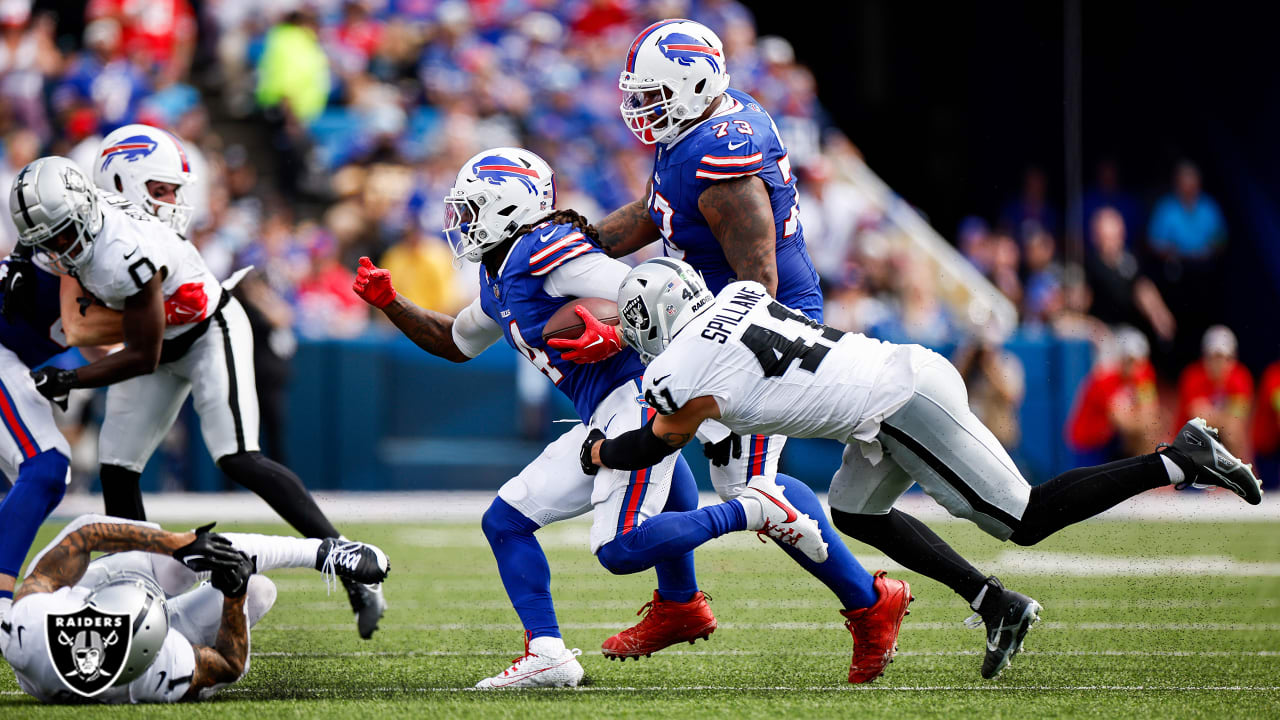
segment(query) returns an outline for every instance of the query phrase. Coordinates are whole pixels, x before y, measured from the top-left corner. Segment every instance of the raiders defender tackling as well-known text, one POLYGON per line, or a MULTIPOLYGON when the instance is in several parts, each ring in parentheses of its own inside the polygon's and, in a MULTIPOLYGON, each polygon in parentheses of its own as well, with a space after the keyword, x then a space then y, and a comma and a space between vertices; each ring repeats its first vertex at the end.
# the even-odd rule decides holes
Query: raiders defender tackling
POLYGON ((209 532, 212 525, 187 533, 169 533, 152 524, 87 514, 69 524, 35 559, 17 594, 9 618, 0 625, 0 652, 13 668, 21 689, 42 702, 161 703, 204 699, 244 676, 249 666, 250 629, 271 609, 277 594, 273 583, 258 573, 278 568, 308 567, 360 583, 381 583, 390 566, 380 549, 361 543, 230 533, 221 535, 209 532), (112 553, 90 562, 92 552, 112 553))
MULTIPOLYGON (((827 438, 846 443, 842 464, 831 482, 830 503, 836 526, 855 536, 860 523, 894 513, 893 503, 915 482, 953 515, 970 520, 996 538, 1030 546, 1069 525, 1099 513, 1140 492, 1171 484, 1183 487, 1196 483, 1228 488, 1255 506, 1261 501, 1260 484, 1249 467, 1233 457, 1199 417, 1185 424, 1173 444, 1152 454, 1067 472, 1032 489, 992 433, 970 412, 964 380, 945 358, 919 345, 896 345, 829 328, 774 300, 758 282, 733 282, 713 297, 698 274, 684 262, 664 257, 643 263, 630 272, 619 290, 622 336, 646 360, 645 396, 659 414, 650 425, 603 441, 590 439, 583 447, 584 463, 620 469, 651 463, 688 443, 704 420, 716 419, 739 433, 773 433, 802 438, 827 438)), ((974 627, 985 623, 989 635, 981 675, 994 678, 1008 663, 1041 610, 1037 602, 983 575, 925 528, 928 535, 915 534, 878 547, 898 563, 950 586, 975 609, 974 627)))

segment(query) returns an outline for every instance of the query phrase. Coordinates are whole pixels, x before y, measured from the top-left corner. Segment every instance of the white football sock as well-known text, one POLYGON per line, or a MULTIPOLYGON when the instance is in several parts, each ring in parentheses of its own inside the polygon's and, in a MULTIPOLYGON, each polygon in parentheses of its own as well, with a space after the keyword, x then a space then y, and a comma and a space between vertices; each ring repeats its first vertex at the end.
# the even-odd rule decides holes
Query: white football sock
POLYGON ((299 538, 243 533, 221 533, 232 543, 235 548, 257 559, 257 568, 259 573, 281 568, 305 568, 316 569, 316 555, 322 542, 318 539, 299 538))
POLYGON ((729 502, 737 502, 743 507, 746 517, 747 530, 756 530, 763 527, 765 518, 763 502, 759 497, 753 494, 744 494, 729 502))
POLYGON ((1186 477, 1184 472, 1167 454, 1159 453, 1170 479, 1170 484, 1177 484, 1184 481, 1186 477))
POLYGON ((540 636, 530 641, 529 648, 529 652, 536 655, 553 657, 563 654, 566 648, 562 638, 546 636, 540 636))

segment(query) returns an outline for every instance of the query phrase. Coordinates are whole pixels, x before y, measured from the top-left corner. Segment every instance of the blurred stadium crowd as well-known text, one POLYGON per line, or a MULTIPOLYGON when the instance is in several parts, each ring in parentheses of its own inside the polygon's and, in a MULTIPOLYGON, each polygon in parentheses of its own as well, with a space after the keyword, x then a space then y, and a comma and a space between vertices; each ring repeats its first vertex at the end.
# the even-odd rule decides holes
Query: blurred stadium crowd
MULTIPOLYGON (((822 110, 814 78, 785 39, 760 33, 749 10, 734 0, 204 0, 90 0, 79 17, 51 13, 32 0, 0 0, 0 186, 7 189, 18 169, 41 154, 65 154, 88 166, 102 136, 125 123, 142 122, 168 128, 186 140, 198 180, 192 240, 221 277, 249 264, 257 269, 240 287, 258 336, 258 380, 268 449, 279 424, 289 363, 298 338, 354 337, 369 331, 373 316, 349 290, 355 258, 367 254, 392 271, 401 292, 423 306, 453 313, 478 291, 472 268, 455 269, 439 231, 443 197, 462 162, 484 146, 522 145, 544 156, 556 170, 561 204, 594 219, 644 194, 653 152, 636 142, 619 117, 617 80, 624 52, 639 28, 664 17, 689 17, 716 29, 724 43, 734 86, 753 94, 776 120, 799 178, 808 249, 825 284, 828 324, 898 342, 916 342, 948 350, 969 383, 972 405, 1005 443, 1017 446, 1023 370, 1002 339, 963 323, 940 296, 934 265, 905 250, 879 201, 846 170, 860 154, 822 110)), ((1081 243, 1063 244, 1071 224, 1055 203, 1044 172, 1028 168, 1020 192, 995 214, 967 219, 952 237, 961 254, 1019 308, 1022 336, 1086 339, 1096 346, 1094 369, 1082 385, 1064 436, 1073 449, 1099 460, 1148 450, 1191 415, 1205 416, 1244 457, 1280 452, 1280 362, 1262 372, 1260 384, 1236 358, 1237 342, 1223 308, 1214 307, 1215 262, 1230 237, 1222 214, 1190 161, 1177 165, 1169 188, 1126 188, 1115 162, 1103 161, 1083 199, 1081 243)), ((0 222, 0 255, 13 246, 14 230, 0 222)))

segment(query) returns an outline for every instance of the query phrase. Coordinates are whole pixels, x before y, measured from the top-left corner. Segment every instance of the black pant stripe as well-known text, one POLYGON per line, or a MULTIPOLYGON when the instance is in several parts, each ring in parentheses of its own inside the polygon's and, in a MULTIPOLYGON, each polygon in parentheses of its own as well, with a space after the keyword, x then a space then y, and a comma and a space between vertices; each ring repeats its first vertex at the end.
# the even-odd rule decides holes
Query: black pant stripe
POLYGON ((881 422, 881 429, 885 434, 899 442, 933 469, 943 480, 963 497, 975 510, 995 519, 1012 529, 1016 530, 1020 524, 1019 519, 986 501, 951 468, 914 438, 900 429, 881 422))
POLYGON ((233 418, 236 438, 237 453, 242 453, 246 451, 243 425, 238 396, 238 382, 228 324, 220 312, 214 316, 222 332, 225 359, 229 383, 229 404, 233 418))

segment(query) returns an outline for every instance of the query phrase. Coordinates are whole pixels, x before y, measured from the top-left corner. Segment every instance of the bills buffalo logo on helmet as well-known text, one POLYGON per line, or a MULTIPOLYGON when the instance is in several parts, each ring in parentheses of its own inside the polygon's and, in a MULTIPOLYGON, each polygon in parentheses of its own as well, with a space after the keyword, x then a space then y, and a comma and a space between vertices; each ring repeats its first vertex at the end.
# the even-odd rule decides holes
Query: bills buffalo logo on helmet
POLYGON ((681 33, 672 33, 658 43, 658 47, 664 56, 682 66, 691 66, 698 60, 705 60, 711 65, 713 72, 720 73, 719 60, 722 56, 721 51, 689 35, 681 33))
POLYGON ((650 318, 641 296, 636 296, 627 301, 623 309, 624 316, 631 325, 639 331, 647 330, 650 326, 650 318))
POLYGON ((130 614, 124 613, 105 613, 91 606, 67 614, 49 614, 46 619, 46 647, 51 661, 64 685, 79 696, 92 697, 108 689, 123 671, 132 641, 130 614))
POLYGON ((116 157, 121 157, 124 161, 134 162, 149 155, 157 149, 158 145, 156 141, 144 135, 135 135, 124 139, 119 143, 103 150, 100 157, 105 158, 102 167, 104 172, 116 157))
POLYGON ((535 169, 525 167, 507 158, 499 156, 486 156, 473 165, 472 169, 477 178, 494 185, 500 185, 510 179, 520 181, 531 194, 537 192, 533 181, 541 178, 535 169))

